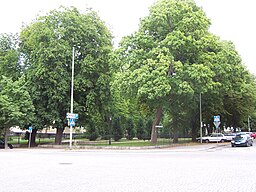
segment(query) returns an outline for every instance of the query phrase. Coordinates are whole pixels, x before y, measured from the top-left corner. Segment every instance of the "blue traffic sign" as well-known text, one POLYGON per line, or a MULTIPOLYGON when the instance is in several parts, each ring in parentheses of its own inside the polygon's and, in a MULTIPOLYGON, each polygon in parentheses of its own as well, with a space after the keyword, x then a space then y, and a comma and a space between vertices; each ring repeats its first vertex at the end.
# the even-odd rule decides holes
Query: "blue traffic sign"
POLYGON ((71 126, 75 126, 75 119, 72 119, 72 117, 69 121, 69 125, 71 126))
POLYGON ((67 113, 66 116, 68 119, 78 119, 78 114, 71 113, 67 113))
POLYGON ((214 116, 214 122, 220 122, 220 116, 218 115, 219 116, 214 116))

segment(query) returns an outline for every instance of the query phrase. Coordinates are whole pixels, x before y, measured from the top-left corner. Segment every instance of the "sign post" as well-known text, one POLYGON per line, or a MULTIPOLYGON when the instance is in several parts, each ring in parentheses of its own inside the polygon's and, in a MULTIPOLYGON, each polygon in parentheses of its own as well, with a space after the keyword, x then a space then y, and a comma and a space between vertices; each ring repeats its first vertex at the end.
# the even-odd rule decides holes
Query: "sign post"
POLYGON ((214 116, 214 122, 213 122, 216 128, 216 131, 218 129, 220 124, 221 124, 220 118, 219 114, 218 116, 214 116))
POLYGON ((71 118, 70 120, 69 118, 69 125, 73 127, 74 125, 75 127, 75 119, 71 118))
POLYGON ((74 115, 76 116, 77 115, 77 119, 78 118, 78 114, 77 114, 73 114, 73 97, 74 81, 74 61, 75 49, 73 46, 72 55, 72 70, 71 85, 71 103, 70 114, 68 114, 66 115, 70 117, 70 119, 73 119, 71 124, 71 121, 69 122, 70 124, 70 149, 72 149, 72 130, 73 132, 72 128, 74 125, 74 119, 76 118, 72 118, 73 116, 74 115))
POLYGON ((30 126, 29 129, 29 149, 31 146, 31 138, 32 130, 32 126, 30 126))
MULTIPOLYGON (((218 133, 218 129, 220 124, 221 124, 220 120, 220 116, 218 115, 219 116, 214 116, 214 122, 213 122, 216 128, 216 132, 218 133)), ((217 136, 217 144, 218 142, 218 134, 217 136)))

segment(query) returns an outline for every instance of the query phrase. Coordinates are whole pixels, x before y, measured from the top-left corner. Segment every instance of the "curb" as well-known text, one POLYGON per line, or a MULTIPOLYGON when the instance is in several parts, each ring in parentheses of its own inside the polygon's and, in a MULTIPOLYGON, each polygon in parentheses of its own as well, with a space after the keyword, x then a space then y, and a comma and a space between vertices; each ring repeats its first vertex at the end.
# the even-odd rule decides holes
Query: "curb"
MULTIPOLYGON (((139 147, 133 146, 84 146, 74 145, 73 144, 72 149, 76 150, 75 149, 79 150, 82 149, 86 149, 91 150, 89 149, 97 150, 95 149, 103 150, 101 149, 112 150, 137 150, 156 149, 171 149, 180 147, 189 148, 195 148, 199 147, 200 149, 204 148, 204 150, 207 149, 209 150, 217 148, 224 147, 228 145, 227 143, 223 144, 220 144, 220 143, 213 146, 211 143, 209 147, 208 144, 202 144, 204 145, 198 144, 191 145, 185 144, 175 144, 165 145, 147 146, 137 146, 139 147)), ((62 149, 69 149, 69 145, 38 145, 37 148, 41 148, 62 149)))

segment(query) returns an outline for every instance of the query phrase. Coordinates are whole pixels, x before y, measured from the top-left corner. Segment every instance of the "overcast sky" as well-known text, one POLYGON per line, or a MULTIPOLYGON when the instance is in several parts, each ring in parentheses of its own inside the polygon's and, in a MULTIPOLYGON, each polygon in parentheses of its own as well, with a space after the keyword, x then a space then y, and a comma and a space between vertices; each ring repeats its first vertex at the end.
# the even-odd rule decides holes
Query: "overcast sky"
MULTIPOLYGON (((84 10, 89 7, 93 8, 93 10, 98 11, 101 19, 105 21, 115 37, 116 44, 123 36, 128 35, 137 30, 141 18, 148 15, 148 8, 157 0, 10 0, 6 1, 2 1, 0 8, 0 33, 19 32, 22 25, 22 23, 29 23, 39 15, 44 14, 50 10, 57 8, 61 5, 66 6, 75 6, 80 10, 84 10)), ((212 25, 210 29, 211 32, 221 37, 222 40, 231 40, 235 44, 237 49, 243 60, 243 62, 252 73, 256 75, 256 59, 255 54, 256 38, 254 38, 256 31, 254 20, 256 17, 255 5, 254 0, 195 0, 197 4, 203 8, 206 13, 207 17, 211 19, 212 25)))

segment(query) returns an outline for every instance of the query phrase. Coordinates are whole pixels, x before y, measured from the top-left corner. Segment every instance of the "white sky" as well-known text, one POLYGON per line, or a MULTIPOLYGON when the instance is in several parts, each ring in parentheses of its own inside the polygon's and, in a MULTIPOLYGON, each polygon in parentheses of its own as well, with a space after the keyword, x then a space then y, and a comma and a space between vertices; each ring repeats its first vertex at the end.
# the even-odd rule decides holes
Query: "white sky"
MULTIPOLYGON (((22 25, 22 23, 29 23, 36 18, 37 15, 41 15, 53 9, 57 8, 61 5, 66 6, 75 6, 80 10, 84 10, 89 7, 93 7, 93 10, 98 11, 101 19, 105 21, 115 37, 116 44, 123 36, 128 35, 137 30, 140 19, 147 15, 148 15, 148 8, 157 0, 10 0, 6 1, 1 1, 0 12, 0 33, 19 32, 22 25)), ((198 5, 202 7, 206 13, 207 17, 211 19, 212 23, 210 30, 213 33, 221 37, 222 40, 231 40, 235 44, 237 49, 243 60, 243 62, 252 73, 256 75, 256 53, 254 49, 256 45, 256 38, 253 37, 256 35, 256 27, 254 27, 254 20, 256 17, 255 5, 254 0, 195 0, 198 5)))

